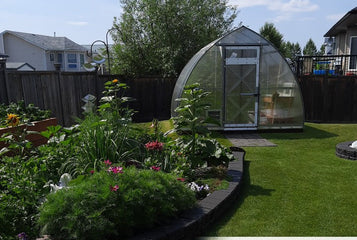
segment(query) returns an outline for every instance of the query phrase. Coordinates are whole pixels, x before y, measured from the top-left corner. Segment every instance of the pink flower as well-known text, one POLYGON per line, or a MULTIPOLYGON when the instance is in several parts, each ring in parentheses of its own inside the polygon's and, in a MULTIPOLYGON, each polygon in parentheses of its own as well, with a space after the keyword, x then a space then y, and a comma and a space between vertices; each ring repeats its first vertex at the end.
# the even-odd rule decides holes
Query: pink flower
POLYGON ((185 180, 185 178, 177 178, 178 181, 184 182, 185 180))
POLYGON ((93 173, 96 171, 92 170, 90 172, 91 174, 95 174, 93 173))
POLYGON ((109 167, 108 171, 111 172, 115 173, 113 174, 123 173, 123 168, 121 167, 109 167))
POLYGON ((161 168, 156 166, 152 166, 151 169, 155 171, 160 171, 161 168))
POLYGON ((113 163, 112 162, 111 163, 109 159, 105 161, 104 160, 104 164, 107 166, 109 166, 113 163))
POLYGON ((149 142, 145 144, 145 148, 148 150, 155 150, 160 151, 164 148, 163 147, 164 144, 160 142, 159 142, 157 140, 154 142, 149 142))
POLYGON ((119 189, 119 186, 117 185, 113 186, 115 187, 111 186, 110 187, 110 191, 115 192, 119 189))

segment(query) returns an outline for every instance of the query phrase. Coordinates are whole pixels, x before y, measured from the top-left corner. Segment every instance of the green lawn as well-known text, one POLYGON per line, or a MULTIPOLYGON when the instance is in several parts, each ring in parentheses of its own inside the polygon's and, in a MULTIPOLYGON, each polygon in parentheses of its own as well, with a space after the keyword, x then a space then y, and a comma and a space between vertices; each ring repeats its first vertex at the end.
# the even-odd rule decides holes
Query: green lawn
POLYGON ((276 133, 262 134, 262 136, 277 144, 277 147, 244 147, 247 153, 245 158, 243 183, 239 199, 229 213, 209 232, 205 234, 208 236, 357 236, 357 161, 344 160, 335 156, 335 145, 340 142, 357 140, 357 124, 315 124, 307 123, 303 133, 276 133))

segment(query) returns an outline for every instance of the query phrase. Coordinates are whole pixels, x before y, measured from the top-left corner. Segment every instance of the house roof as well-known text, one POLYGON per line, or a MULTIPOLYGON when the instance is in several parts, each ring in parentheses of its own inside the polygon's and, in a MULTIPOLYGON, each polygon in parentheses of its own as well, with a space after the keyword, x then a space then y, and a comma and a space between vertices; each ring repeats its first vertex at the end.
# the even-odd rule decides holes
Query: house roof
POLYGON ((352 26, 357 27, 357 7, 351 10, 338 21, 324 36, 325 37, 330 37, 335 36, 340 33, 342 32, 346 32, 347 29, 352 26))
POLYGON ((7 30, 1 33, 3 34, 8 33, 16 36, 32 44, 45 50, 60 51, 86 51, 87 49, 80 45, 65 37, 55 37, 36 34, 20 32, 19 32, 7 30))
POLYGON ((31 69, 35 70, 35 68, 29 64, 24 62, 6 62, 6 69, 11 70, 20 70, 25 67, 27 69, 31 69))

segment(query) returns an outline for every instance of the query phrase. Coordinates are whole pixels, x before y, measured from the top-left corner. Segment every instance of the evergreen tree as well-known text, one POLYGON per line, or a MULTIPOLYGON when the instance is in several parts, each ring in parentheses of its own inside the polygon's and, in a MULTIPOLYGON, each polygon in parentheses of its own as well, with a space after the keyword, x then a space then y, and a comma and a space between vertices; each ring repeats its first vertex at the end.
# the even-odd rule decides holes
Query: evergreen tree
POLYGON ((273 23, 265 23, 263 27, 260 28, 260 34, 265 38, 271 42, 280 52, 283 55, 285 55, 285 49, 284 45, 283 36, 276 28, 273 23))
POLYGON ((310 38, 303 49, 303 52, 304 56, 313 56, 317 55, 317 49, 315 44, 311 38, 310 38))
POLYGON ((293 60, 298 56, 301 55, 301 48, 298 42, 294 44, 289 41, 288 41, 284 43, 285 53, 285 57, 290 59, 293 60))

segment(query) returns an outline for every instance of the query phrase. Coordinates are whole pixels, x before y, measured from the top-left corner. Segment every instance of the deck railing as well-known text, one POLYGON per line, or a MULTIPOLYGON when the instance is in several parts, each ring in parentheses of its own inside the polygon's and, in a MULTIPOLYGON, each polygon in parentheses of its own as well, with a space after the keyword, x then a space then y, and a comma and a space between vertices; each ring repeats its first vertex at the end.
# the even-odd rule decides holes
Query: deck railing
POLYGON ((296 58, 296 63, 295 67, 297 76, 308 75, 319 75, 342 76, 350 76, 357 75, 357 55, 328 55, 324 56, 300 56, 296 58))

